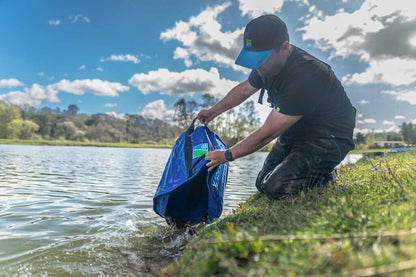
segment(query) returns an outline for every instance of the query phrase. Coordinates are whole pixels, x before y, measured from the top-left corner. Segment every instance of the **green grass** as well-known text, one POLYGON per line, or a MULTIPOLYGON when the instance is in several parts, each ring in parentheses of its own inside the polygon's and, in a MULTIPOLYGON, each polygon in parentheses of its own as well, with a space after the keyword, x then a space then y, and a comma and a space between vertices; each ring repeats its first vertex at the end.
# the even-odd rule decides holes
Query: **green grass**
POLYGON ((0 144, 26 145, 39 145, 62 146, 84 146, 107 147, 112 147, 135 148, 172 148, 172 145, 158 144, 141 144, 119 143, 112 143, 90 142, 69 141, 67 140, 26 140, 4 139, 0 139, 0 144))
POLYGON ((313 189, 295 196, 290 196, 277 201, 267 199, 264 195, 257 193, 241 204, 238 209, 231 214, 200 230, 195 238, 186 246, 182 258, 165 268, 161 274, 167 276, 296 276, 300 275, 325 276, 341 275, 352 276, 373 276, 379 274, 388 274, 388 276, 415 276, 416 260, 416 151, 369 159, 364 159, 356 164, 346 166, 338 170, 338 181, 326 190, 313 189))

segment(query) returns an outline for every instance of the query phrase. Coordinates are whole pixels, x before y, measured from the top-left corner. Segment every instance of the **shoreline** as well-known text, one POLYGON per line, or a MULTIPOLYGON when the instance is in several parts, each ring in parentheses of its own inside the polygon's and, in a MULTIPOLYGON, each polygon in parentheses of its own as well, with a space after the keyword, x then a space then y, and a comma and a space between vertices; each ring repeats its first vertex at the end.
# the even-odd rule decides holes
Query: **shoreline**
MULTIPOLYGON (((28 145, 51 146, 74 146, 97 147, 106 147, 129 148, 160 148, 171 149, 173 146, 173 144, 141 143, 137 144, 129 143, 117 143, 95 142, 69 141, 70 140, 28 140, 6 139, 0 139, 0 145, 28 145)), ((374 149, 352 150, 347 154, 362 154, 385 153, 389 153, 392 148, 382 148, 378 149, 374 149)), ((272 143, 270 146, 266 146, 258 152, 269 152, 271 149, 272 143)))
POLYGON ((413 246, 416 242, 416 227, 414 209, 416 202, 416 190, 414 183, 416 176, 416 151, 368 159, 340 168, 337 183, 326 190, 314 189, 276 201, 267 199, 264 195, 257 193, 241 203, 236 211, 199 230, 197 234, 186 246, 180 258, 162 270, 161 276, 205 276, 222 275, 241 276, 332 275, 361 276, 369 270, 375 274, 385 274, 403 272, 416 274, 416 266, 406 268, 407 263, 416 255, 416 250, 413 246))

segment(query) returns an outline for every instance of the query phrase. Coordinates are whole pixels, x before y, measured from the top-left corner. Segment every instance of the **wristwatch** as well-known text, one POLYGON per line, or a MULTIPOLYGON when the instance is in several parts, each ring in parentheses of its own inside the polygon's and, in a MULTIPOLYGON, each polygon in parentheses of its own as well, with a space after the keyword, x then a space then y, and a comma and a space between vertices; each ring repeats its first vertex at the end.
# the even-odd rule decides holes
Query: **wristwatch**
POLYGON ((225 157, 227 161, 233 161, 233 158, 230 150, 228 148, 225 153, 225 157))

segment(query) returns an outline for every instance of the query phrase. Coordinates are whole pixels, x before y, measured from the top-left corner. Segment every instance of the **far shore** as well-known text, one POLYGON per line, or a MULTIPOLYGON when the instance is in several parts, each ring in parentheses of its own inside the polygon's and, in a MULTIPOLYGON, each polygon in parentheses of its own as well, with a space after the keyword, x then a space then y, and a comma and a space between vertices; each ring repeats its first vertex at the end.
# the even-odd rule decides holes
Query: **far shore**
MULTIPOLYGON (((63 146, 72 146, 107 147, 134 148, 160 148, 171 149, 173 146, 173 144, 141 143, 137 144, 129 143, 110 143, 100 142, 80 141, 58 140, 28 140, 6 139, 0 139, 0 145, 30 145, 63 146)), ((355 149, 349 152, 349 154, 361 154, 383 152, 390 152, 391 148, 378 148, 374 149, 355 149)), ((264 152, 268 152, 272 149, 272 144, 270 144, 259 151, 264 152)))
POLYGON ((65 140, 24 140, 4 139, 0 139, 0 144, 15 145, 36 145, 59 146, 79 146, 102 147, 110 147, 133 148, 172 148, 173 144, 161 144, 143 143, 139 144, 125 143, 116 143, 94 142, 71 141, 65 140))

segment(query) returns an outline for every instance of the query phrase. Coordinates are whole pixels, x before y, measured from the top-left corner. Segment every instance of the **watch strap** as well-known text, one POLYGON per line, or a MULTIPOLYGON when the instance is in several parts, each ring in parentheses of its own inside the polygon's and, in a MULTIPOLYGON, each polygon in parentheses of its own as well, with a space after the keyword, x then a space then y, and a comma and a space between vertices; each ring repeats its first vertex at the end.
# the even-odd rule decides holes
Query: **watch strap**
POLYGON ((231 152, 228 148, 225 153, 225 157, 227 161, 233 161, 234 160, 232 156, 231 152))

